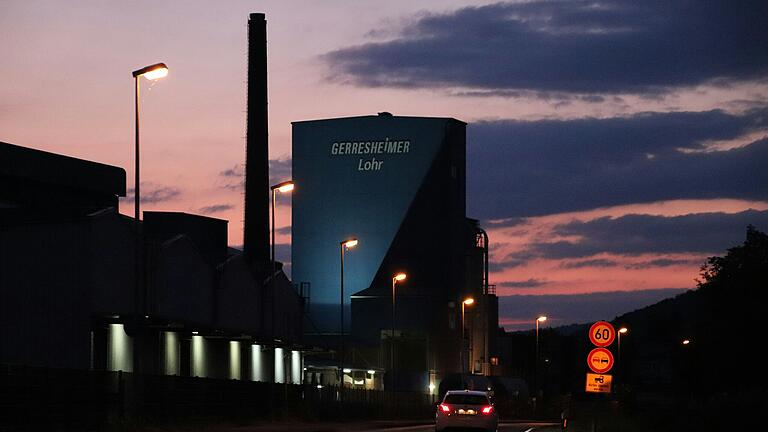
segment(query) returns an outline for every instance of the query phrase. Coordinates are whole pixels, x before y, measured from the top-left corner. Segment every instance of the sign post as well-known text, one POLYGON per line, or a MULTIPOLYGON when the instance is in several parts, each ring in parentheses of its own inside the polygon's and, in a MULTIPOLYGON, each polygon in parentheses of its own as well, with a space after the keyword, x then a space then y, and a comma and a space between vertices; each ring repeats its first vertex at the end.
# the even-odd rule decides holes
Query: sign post
POLYGON ((590 341, 596 348, 592 349, 587 356, 587 365, 593 373, 587 372, 586 377, 585 391, 592 393, 610 393, 612 386, 612 375, 607 375, 614 365, 614 358, 611 352, 606 348, 614 342, 617 335, 613 325, 605 321, 598 321, 590 327, 588 335, 590 341))

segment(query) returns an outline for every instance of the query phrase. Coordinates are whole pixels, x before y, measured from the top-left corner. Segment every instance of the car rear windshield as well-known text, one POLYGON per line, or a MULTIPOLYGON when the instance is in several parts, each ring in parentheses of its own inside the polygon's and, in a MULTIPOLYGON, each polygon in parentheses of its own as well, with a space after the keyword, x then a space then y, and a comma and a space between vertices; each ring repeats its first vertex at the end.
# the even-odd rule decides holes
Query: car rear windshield
POLYGON ((482 395, 460 394, 447 394, 444 401, 445 403, 463 405, 487 405, 488 401, 487 397, 482 395))

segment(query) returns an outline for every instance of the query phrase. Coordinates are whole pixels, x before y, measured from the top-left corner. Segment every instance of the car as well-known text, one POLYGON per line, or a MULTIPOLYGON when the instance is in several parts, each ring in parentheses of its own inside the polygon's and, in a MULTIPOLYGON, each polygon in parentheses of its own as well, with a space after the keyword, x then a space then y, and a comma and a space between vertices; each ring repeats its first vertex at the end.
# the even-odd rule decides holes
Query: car
POLYGON ((486 391, 453 390, 446 393, 441 403, 437 404, 435 431, 440 432, 450 429, 478 429, 493 432, 497 431, 498 425, 498 414, 486 391))

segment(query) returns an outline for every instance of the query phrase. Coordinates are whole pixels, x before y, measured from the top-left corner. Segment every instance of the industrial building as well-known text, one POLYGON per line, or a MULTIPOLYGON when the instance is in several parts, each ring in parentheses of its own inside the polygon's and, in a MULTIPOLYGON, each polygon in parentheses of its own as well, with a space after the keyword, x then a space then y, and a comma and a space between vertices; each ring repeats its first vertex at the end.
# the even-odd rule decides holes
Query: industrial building
POLYGON ((228 247, 227 220, 176 212, 144 212, 140 223, 119 213, 119 198, 127 195, 124 169, 0 142, 0 363, 71 369, 119 370, 128 372, 296 383, 302 383, 302 321, 304 300, 269 253, 269 180, 267 119, 266 28, 265 14, 251 14, 248 25, 248 98, 244 230, 243 251, 228 247))
POLYGON ((227 220, 174 212, 145 212, 139 234, 133 219, 118 213, 118 196, 126 196, 124 169, 0 142, 0 363, 58 368, 132 371, 143 373, 301 383, 301 330, 302 300, 281 271, 274 278, 274 303, 279 315, 271 316, 271 280, 248 256, 227 246, 227 220), (137 244, 144 248, 145 277, 136 293, 134 258, 137 244))
POLYGON ((293 122, 293 181, 298 185, 293 197, 292 278, 311 287, 306 331, 314 341, 343 349, 345 342, 349 352, 337 360, 350 370, 378 368, 386 369, 385 387, 433 392, 443 377, 458 373, 488 374, 497 323, 497 300, 487 277, 487 237, 476 221, 465 217, 466 123, 450 118, 398 117, 385 112, 369 116, 293 122), (357 239, 357 245, 350 249, 341 244, 348 239, 357 239), (404 272, 405 279, 394 278, 404 272))

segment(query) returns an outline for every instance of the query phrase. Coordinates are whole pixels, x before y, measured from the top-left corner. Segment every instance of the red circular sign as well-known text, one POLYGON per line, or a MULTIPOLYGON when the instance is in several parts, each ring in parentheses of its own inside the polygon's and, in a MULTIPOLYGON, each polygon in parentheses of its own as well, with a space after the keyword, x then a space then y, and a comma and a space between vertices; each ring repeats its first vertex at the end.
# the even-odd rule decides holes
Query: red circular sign
POLYGON ((609 371, 612 367, 614 363, 614 358, 611 352, 604 348, 595 348, 588 354, 587 361, 588 365, 592 371, 599 374, 603 374, 609 371))
POLYGON ((616 336, 615 328, 609 323, 604 321, 600 321, 595 323, 590 327, 589 334, 590 341, 596 346, 601 347, 606 347, 612 344, 616 336))

